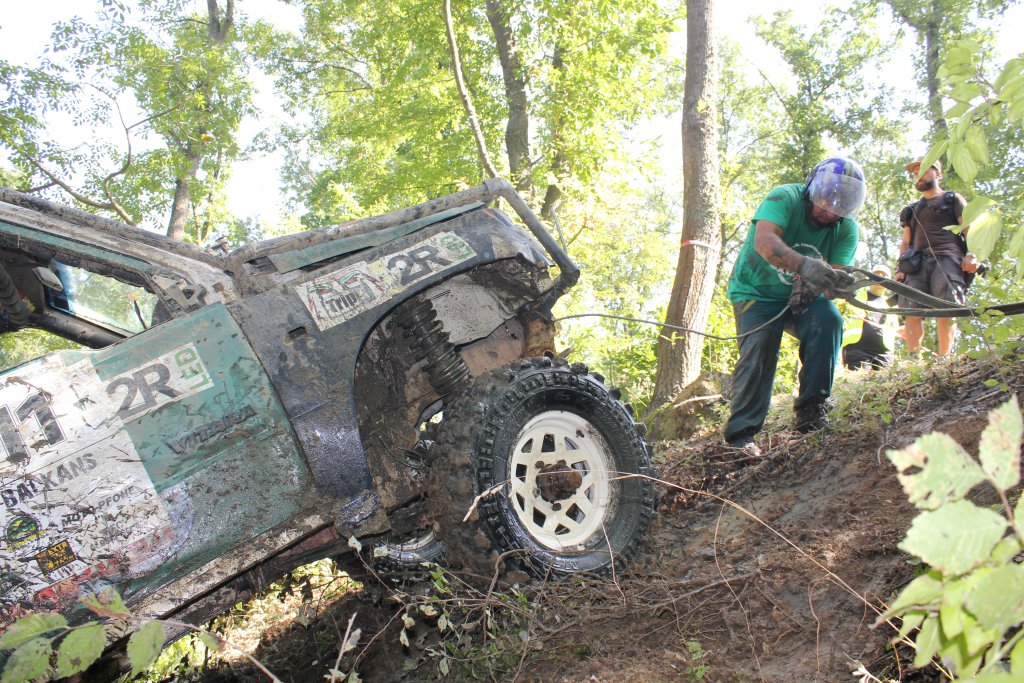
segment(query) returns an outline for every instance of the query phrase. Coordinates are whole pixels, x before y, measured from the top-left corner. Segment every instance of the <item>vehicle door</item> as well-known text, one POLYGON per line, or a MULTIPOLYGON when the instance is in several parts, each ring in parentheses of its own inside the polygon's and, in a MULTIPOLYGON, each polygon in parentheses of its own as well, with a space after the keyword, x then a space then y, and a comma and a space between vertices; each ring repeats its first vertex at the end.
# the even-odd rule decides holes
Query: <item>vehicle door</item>
MULTIPOLYGON (((130 603, 233 552, 237 569, 258 559, 242 551, 251 540, 290 526, 288 521, 316 506, 309 474, 274 389, 237 324, 221 302, 172 315, 172 302, 162 300, 153 284, 154 266, 131 254, 102 249, 21 226, 0 222, 0 260, 31 305, 33 323, 54 335, 38 347, 59 348, 0 374, 0 626, 29 611, 70 608, 80 593, 114 585, 130 603)), ((15 344, 12 331, 0 339, 5 349, 15 344)))

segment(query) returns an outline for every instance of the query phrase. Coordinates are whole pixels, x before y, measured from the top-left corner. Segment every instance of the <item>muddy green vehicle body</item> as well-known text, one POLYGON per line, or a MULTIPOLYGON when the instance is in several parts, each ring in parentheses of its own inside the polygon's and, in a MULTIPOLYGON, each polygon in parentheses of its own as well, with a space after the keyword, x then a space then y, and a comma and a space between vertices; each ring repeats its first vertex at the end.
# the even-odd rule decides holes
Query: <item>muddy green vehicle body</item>
POLYGON ((229 252, 207 250, 0 188, 0 261, 8 287, 1 327, 6 334, 30 326, 61 335, 81 348, 56 351, 0 374, 0 628, 29 612, 56 610, 70 614, 80 594, 113 586, 138 615, 205 619, 298 563, 345 548, 349 538, 410 534, 424 524, 414 451, 422 418, 442 397, 426 371, 432 361, 395 322, 405 307, 429 302, 453 347, 474 376, 553 347, 552 304, 575 282, 578 270, 506 182, 490 181, 485 185, 379 217, 260 242, 229 252), (488 204, 504 197, 528 227, 519 226, 488 204), (118 303, 119 315, 100 309, 100 297, 118 303))

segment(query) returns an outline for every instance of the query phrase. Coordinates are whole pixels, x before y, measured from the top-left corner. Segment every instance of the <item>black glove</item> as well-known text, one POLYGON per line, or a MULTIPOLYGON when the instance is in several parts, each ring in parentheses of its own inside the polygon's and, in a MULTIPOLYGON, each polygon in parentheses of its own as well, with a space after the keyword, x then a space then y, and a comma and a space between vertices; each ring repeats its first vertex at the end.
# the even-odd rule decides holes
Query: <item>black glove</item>
POLYGON ((816 288, 820 292, 830 290, 834 287, 852 282, 853 278, 844 272, 833 269, 823 261, 805 256, 803 261, 799 267, 797 274, 808 284, 816 288))

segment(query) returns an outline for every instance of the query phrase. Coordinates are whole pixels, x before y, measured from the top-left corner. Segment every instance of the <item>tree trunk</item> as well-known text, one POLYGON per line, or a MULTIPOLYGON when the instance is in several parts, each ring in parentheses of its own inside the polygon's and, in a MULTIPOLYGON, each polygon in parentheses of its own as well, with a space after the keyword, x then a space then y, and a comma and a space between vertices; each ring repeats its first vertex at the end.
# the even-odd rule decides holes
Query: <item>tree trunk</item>
POLYGON ((443 10, 452 66, 458 92, 467 115, 467 120, 474 138, 482 168, 487 177, 492 178, 498 175, 488 153, 485 141, 468 88, 465 83, 462 70, 461 59, 458 48, 451 11, 450 0, 443 0, 443 10))
MULTIPOLYGON (((569 165, 565 155, 562 150, 562 139, 561 132, 564 124, 562 116, 559 115, 551 120, 550 124, 552 128, 552 144, 553 154, 550 168, 554 182, 549 183, 546 190, 541 209, 541 218, 549 221, 553 220, 555 211, 561 200, 562 194, 558 181, 569 173, 569 165)), ((560 44, 555 44, 552 59, 552 67, 557 70, 564 69, 564 64, 562 57, 563 51, 560 44)))
POLYGON ((938 71, 941 64, 940 53, 942 42, 941 29, 944 25, 947 31, 958 30, 959 20, 953 18, 941 0, 931 0, 927 3, 905 2, 898 0, 886 0, 894 16, 915 31, 924 49, 924 85, 928 96, 927 109, 931 124, 933 139, 944 136, 946 126, 942 106, 942 99, 939 89, 938 71))
MULTIPOLYGON (((184 238, 186 224, 191 204, 191 185, 198 173, 202 159, 202 151, 191 141, 184 145, 183 150, 187 162, 181 174, 175 178, 175 188, 166 236, 179 240, 184 238)), ((223 17, 221 15, 217 0, 207 0, 208 15, 207 20, 208 40, 211 45, 219 46, 225 44, 233 23, 234 0, 227 0, 223 17)), ((201 130, 197 132, 200 139, 206 131, 201 130)))
POLYGON ((940 54, 941 39, 939 29, 942 16, 942 9, 937 0, 933 5, 933 9, 923 28, 923 34, 925 45, 925 61, 926 85, 928 96, 928 110, 932 125, 932 134, 934 140, 943 137, 946 131, 946 124, 944 116, 938 71, 941 63, 940 54))
POLYGON ((487 0, 486 9, 488 20, 493 30, 503 77, 509 118, 506 126, 505 137, 511 180, 519 192, 527 193, 532 189, 529 171, 529 114, 526 87, 526 78, 512 28, 508 3, 504 0, 487 0))
MULTIPOLYGON (((713 19, 713 0, 687 0, 687 48, 682 131, 683 139, 684 215, 681 248, 665 323, 702 331, 706 329, 720 257, 721 229, 719 210, 719 169, 716 95, 717 61, 713 19)), ((650 409, 657 408, 698 377, 704 338, 696 334, 680 333, 664 328, 658 346, 658 360, 655 387, 650 409)))
POLYGON ((185 226, 189 212, 191 184, 197 174, 200 164, 201 158, 198 153, 190 151, 187 154, 187 166, 181 174, 175 179, 175 189, 166 236, 179 240, 183 239, 185 232, 185 226))

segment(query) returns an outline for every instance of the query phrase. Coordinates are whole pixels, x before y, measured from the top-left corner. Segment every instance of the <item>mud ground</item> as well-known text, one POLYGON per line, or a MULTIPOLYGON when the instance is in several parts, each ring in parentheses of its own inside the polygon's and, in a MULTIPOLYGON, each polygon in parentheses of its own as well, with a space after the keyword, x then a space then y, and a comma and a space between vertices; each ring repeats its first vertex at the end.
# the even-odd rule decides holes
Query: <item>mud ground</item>
MULTIPOLYGON (((886 625, 874 627, 879 609, 919 569, 897 547, 916 512, 907 502, 884 451, 905 446, 927 431, 944 430, 974 455, 988 412, 1024 385, 1020 361, 997 363, 958 362, 916 373, 894 372, 887 379, 850 378, 867 384, 850 392, 861 405, 845 409, 838 424, 809 437, 768 425, 765 457, 749 462, 723 448, 713 429, 688 444, 661 444, 655 455, 665 485, 659 517, 639 561, 611 578, 528 584, 517 590, 496 582, 494 592, 513 596, 513 604, 489 602, 507 639, 491 641, 497 652, 487 655, 472 622, 491 597, 455 588, 443 604, 455 607, 462 598, 461 648, 451 654, 449 679, 588 682, 671 681, 855 681, 852 671, 862 664, 881 680, 938 681, 930 671, 911 671, 906 650, 886 646, 894 631, 886 625), (530 635, 521 642, 508 634, 520 627, 530 635), (990 376, 1005 384, 1004 388, 985 386, 990 376), (499 621, 510 613, 517 621, 499 621)), ((363 681, 439 680, 437 623, 420 618, 408 648, 400 643, 402 603, 436 590, 428 581, 380 584, 362 572, 363 590, 322 610, 312 624, 265 632, 254 654, 285 682, 324 681, 337 658, 337 645, 352 613, 362 631, 358 660, 343 658, 343 671, 356 670, 363 681)), ((208 669, 202 681, 268 680, 242 663, 208 669)))

